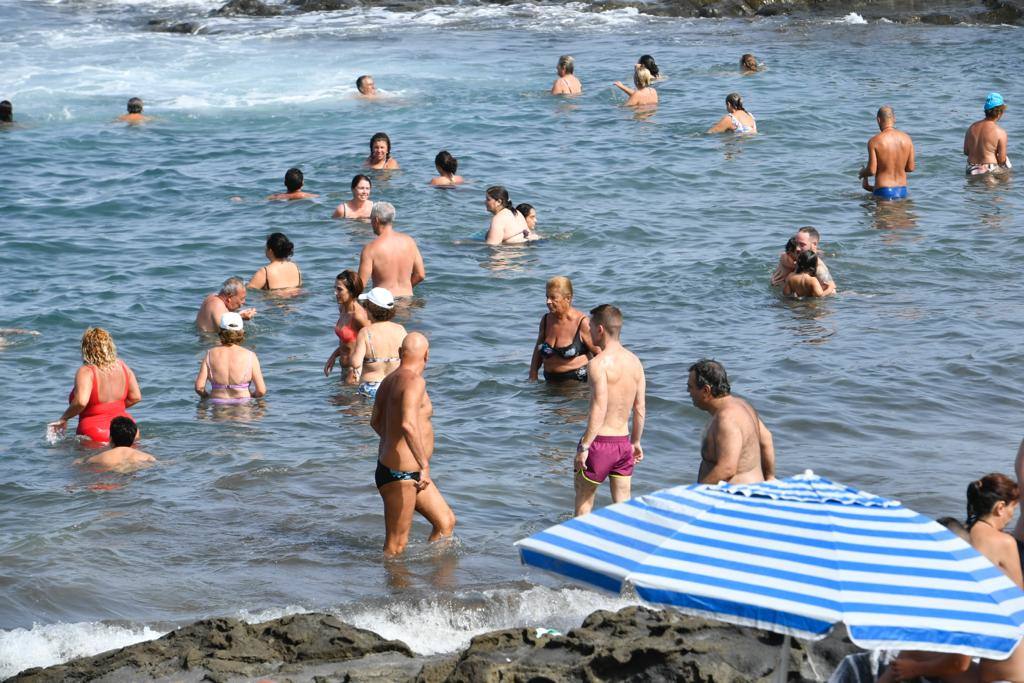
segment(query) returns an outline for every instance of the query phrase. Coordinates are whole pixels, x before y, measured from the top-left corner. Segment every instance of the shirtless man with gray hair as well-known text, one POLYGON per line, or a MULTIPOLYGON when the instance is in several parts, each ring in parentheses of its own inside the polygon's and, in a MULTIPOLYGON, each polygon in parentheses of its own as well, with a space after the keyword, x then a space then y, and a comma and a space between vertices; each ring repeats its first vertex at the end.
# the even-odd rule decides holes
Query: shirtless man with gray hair
POLYGON ((207 295, 198 312, 194 323, 199 332, 217 332, 220 328, 220 321, 223 314, 229 311, 238 312, 244 320, 250 320, 256 313, 256 308, 241 309, 246 300, 246 287, 244 281, 237 277, 231 277, 224 281, 219 292, 207 295))
POLYGON ((731 389, 724 366, 713 360, 702 359, 690 366, 687 388, 694 406, 713 416, 706 426, 701 448, 701 463, 697 482, 714 485, 722 481, 735 484, 760 482, 774 478, 775 460, 772 436, 752 406, 744 400, 730 394, 731 389))
POLYGON ((359 277, 368 289, 372 278, 372 286, 386 288, 394 297, 407 297, 413 295, 413 287, 425 278, 425 269, 422 257, 415 240, 411 236, 394 230, 395 209, 391 203, 381 201, 374 203, 370 217, 371 226, 377 237, 364 247, 361 253, 358 271, 359 277))

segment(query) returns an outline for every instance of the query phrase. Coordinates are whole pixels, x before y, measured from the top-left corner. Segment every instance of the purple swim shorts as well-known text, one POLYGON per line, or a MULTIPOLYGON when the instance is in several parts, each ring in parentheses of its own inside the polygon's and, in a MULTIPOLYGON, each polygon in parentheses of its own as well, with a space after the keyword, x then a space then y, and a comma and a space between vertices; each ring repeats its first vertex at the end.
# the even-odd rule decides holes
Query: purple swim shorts
POLYGON ((590 445, 585 468, 582 472, 582 476, 588 481, 595 484, 601 484, 608 476, 619 477, 629 477, 633 475, 634 461, 633 450, 629 435, 625 436, 597 436, 590 445))

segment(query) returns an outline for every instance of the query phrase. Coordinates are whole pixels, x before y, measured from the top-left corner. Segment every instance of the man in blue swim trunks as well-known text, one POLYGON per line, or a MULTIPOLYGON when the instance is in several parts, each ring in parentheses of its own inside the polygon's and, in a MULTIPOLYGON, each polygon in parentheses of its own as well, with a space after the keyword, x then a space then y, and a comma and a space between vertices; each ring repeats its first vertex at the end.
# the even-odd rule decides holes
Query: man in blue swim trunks
POLYGON ((862 187, 878 198, 889 200, 907 198, 907 173, 915 170, 914 147, 909 135, 895 128, 895 115, 891 106, 883 105, 877 112, 876 119, 880 132, 871 138, 868 143, 868 164, 860 170, 859 176, 862 180, 862 187), (876 179, 873 186, 868 180, 872 176, 876 179))

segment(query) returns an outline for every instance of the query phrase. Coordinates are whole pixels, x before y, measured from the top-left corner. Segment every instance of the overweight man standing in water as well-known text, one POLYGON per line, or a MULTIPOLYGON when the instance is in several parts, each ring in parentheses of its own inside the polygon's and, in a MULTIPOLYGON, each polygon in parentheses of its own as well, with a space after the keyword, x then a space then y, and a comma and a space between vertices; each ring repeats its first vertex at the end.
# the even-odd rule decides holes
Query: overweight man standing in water
POLYGON ((601 483, 609 476, 613 503, 629 500, 634 465, 643 459, 643 450, 640 444, 645 422, 645 374, 639 359, 619 343, 623 316, 617 307, 605 303, 592 310, 590 324, 592 340, 602 350, 589 363, 590 408, 586 430, 578 445, 574 463, 575 481, 575 516, 586 514, 592 510, 596 493, 601 483), (632 429, 629 423, 632 413, 632 429))
POLYGON ((706 426, 701 448, 701 463, 698 478, 699 483, 714 485, 722 481, 735 484, 759 482, 774 478, 775 462, 772 435, 749 403, 730 394, 731 389, 724 367, 716 361, 703 359, 690 366, 687 388, 694 406, 713 416, 706 426))
POLYGON ((431 421, 432 407, 422 375, 429 356, 429 346, 426 337, 414 331, 406 336, 400 348, 400 366, 383 380, 376 394, 370 425, 380 437, 375 482, 384 503, 386 532, 384 551, 386 558, 401 555, 407 545, 414 510, 424 516, 433 528, 428 540, 435 541, 452 535, 456 520, 453 513, 430 476, 429 464, 434 448, 434 434, 431 421))

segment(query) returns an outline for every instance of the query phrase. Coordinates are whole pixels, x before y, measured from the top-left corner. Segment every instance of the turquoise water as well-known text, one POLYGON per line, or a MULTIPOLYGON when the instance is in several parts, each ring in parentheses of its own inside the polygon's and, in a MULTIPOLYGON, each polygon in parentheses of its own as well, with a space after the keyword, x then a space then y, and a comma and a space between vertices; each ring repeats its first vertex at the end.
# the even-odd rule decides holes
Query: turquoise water
POLYGON ((185 36, 144 32, 145 20, 190 6, 0 2, 0 36, 8 46, 0 71, 0 98, 12 99, 21 127, 0 132, 0 230, 6 257, 2 326, 32 333, 3 332, 0 514, 0 673, 99 651, 211 614, 260 615, 325 608, 425 651, 453 649, 477 631, 520 623, 568 624, 610 600, 521 567, 511 543, 570 515, 571 459, 586 417, 586 391, 533 385, 525 380, 548 277, 570 275, 582 310, 613 301, 626 313, 624 340, 644 361, 648 375, 647 458, 634 477, 635 493, 694 480, 703 415, 689 404, 685 368, 708 355, 727 365, 735 392, 750 399, 774 433, 781 475, 811 469, 934 515, 962 514, 965 482, 991 471, 1010 471, 1020 437, 1022 200, 1018 180, 989 184, 963 178, 962 135, 990 89, 1005 94, 1011 158, 1024 132, 1016 106, 1024 44, 1017 28, 789 20, 722 21, 655 18, 630 10, 591 12, 584 6, 441 7, 408 14, 380 9, 267 20, 209 19, 208 34, 185 36), (459 518, 457 550, 438 554, 423 544, 427 529, 418 522, 407 562, 383 566, 381 502, 371 482, 376 449, 365 403, 321 368, 334 346, 333 275, 355 265, 370 228, 329 219, 378 129, 390 133, 402 171, 376 178, 372 197, 396 204, 399 227, 418 239, 429 273, 403 323, 432 339, 428 378, 438 436, 433 475, 459 518), (260 356, 270 393, 261 409, 235 420, 197 405, 192 380, 207 345, 191 329, 199 301, 229 275, 249 276, 263 264, 263 240, 279 229, 293 240, 307 289, 294 300, 249 295, 258 310, 248 341, 260 356), (140 381, 144 400, 132 410, 160 466, 130 477, 92 474, 71 463, 83 453, 74 442, 47 443, 44 425, 61 415, 79 360, 79 337, 89 324, 109 328, 140 381), (865 197, 855 177, 880 104, 889 103, 918 146, 909 202, 880 206, 865 197), (797 226, 818 226, 840 294, 824 302, 786 302, 766 284, 779 250, 797 226), (482 190, 498 183, 537 208, 543 243, 495 250, 466 238, 487 224, 482 190), (648 118, 624 109, 611 81, 628 79, 638 54, 652 52, 665 73, 659 110, 648 118), (730 91, 740 90, 762 133, 755 138, 704 137, 730 91), (558 54, 573 53, 586 94, 569 102, 547 96, 558 54), (444 192, 426 186, 440 148, 456 155, 469 186, 444 192), (317 202, 267 204, 291 165, 301 166, 317 202), (136 129, 110 123, 137 94, 157 121, 136 129), (354 78, 369 71, 389 97, 373 103, 350 99, 354 78), (734 65, 749 50, 768 63, 767 72, 742 78, 734 65))

